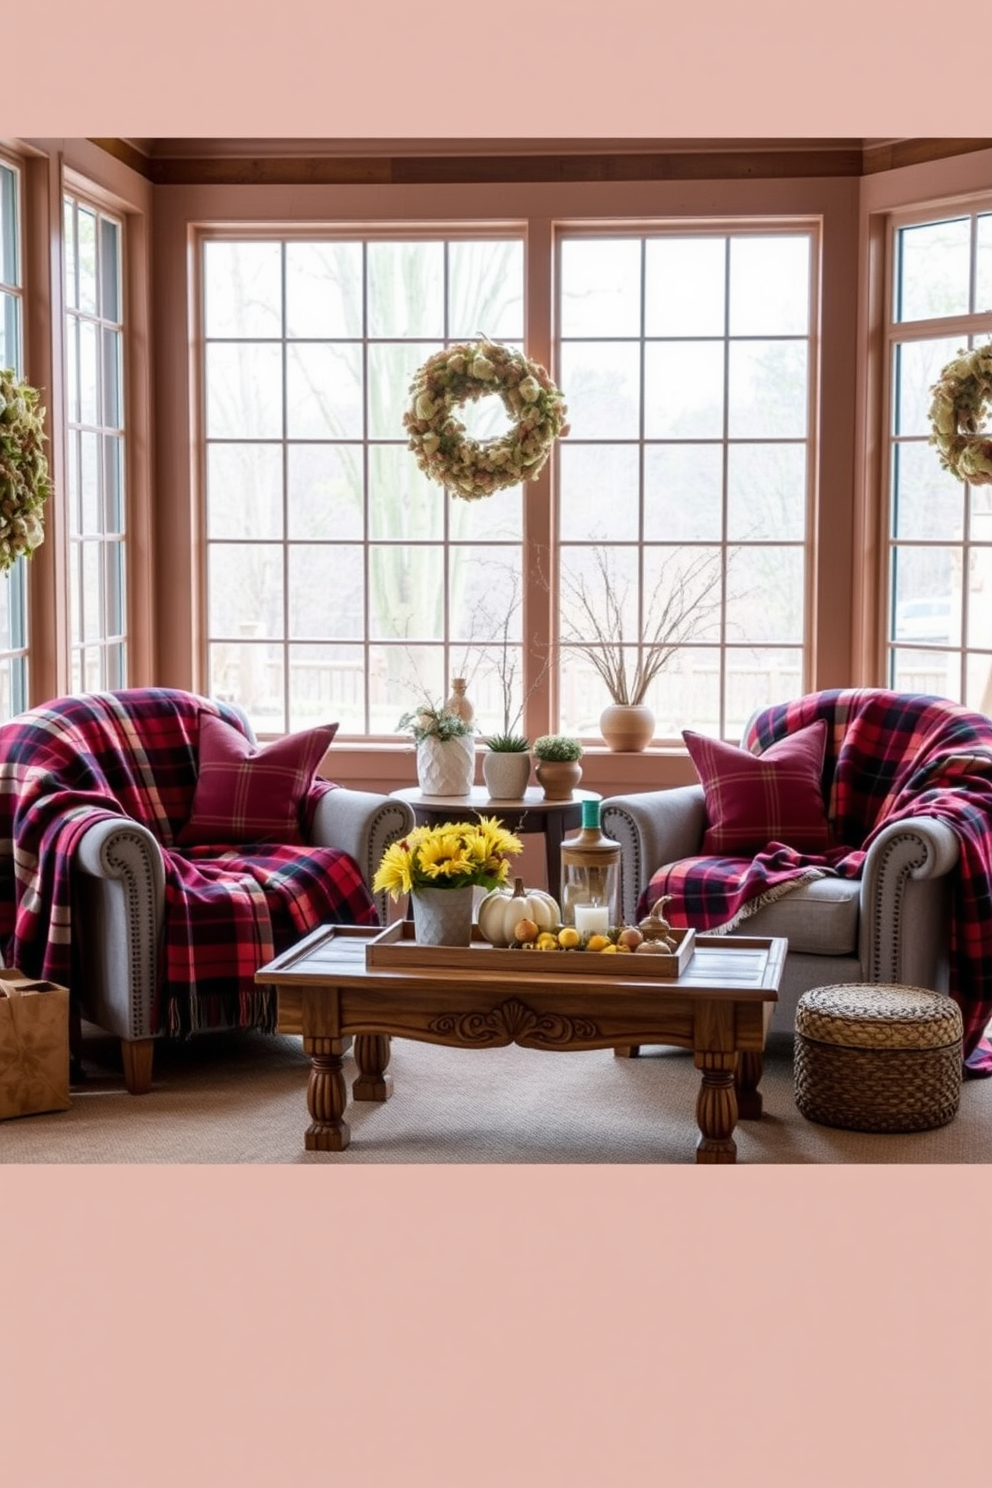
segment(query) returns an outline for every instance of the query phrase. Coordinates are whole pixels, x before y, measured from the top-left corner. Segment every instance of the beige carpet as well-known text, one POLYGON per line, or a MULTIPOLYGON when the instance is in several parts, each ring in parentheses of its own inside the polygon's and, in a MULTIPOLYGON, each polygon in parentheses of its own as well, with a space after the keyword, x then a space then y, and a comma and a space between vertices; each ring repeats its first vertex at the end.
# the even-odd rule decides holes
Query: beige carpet
MULTIPOLYGON (((156 1047, 153 1091, 142 1097, 130 1097, 123 1087, 117 1043, 95 1030, 86 1029, 84 1047, 85 1082, 73 1088, 70 1110, 0 1122, 0 1159, 5 1164, 245 1164, 412 1164, 417 1163, 692 1164, 697 1133, 694 1111, 699 1079, 690 1054, 674 1049, 647 1050, 636 1060, 615 1059, 610 1051, 552 1053, 517 1048, 467 1052, 394 1039, 391 1066, 396 1088, 387 1104, 348 1101, 353 1144, 342 1154, 305 1153, 307 1062, 298 1039, 256 1034, 214 1034, 156 1047)), ((957 1119, 936 1131, 901 1135, 860 1134, 814 1125, 799 1115, 793 1100, 791 1039, 775 1035, 765 1056, 764 1119, 737 1126, 738 1161, 753 1164, 963 1164, 992 1162, 992 1080, 966 1081, 957 1119)), ((349 1087, 356 1068, 349 1056, 345 1066, 349 1087)))

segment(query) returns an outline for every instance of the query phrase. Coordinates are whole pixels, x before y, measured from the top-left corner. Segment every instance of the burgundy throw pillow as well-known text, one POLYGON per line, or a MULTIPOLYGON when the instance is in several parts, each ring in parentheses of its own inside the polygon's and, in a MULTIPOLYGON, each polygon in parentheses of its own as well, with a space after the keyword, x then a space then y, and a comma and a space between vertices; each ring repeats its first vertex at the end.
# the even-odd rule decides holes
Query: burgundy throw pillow
POLYGON ((761 755, 687 730, 682 735, 704 790, 708 826, 700 849, 703 855, 747 857, 764 850, 769 842, 777 841, 801 852, 818 853, 832 845, 820 786, 828 726, 822 718, 771 745, 761 755))
POLYGON ((287 736, 259 749, 237 729, 214 714, 202 712, 199 719, 198 776, 190 817, 177 838, 178 846, 272 842, 295 845, 303 843, 300 811, 321 761, 336 732, 337 722, 287 736))

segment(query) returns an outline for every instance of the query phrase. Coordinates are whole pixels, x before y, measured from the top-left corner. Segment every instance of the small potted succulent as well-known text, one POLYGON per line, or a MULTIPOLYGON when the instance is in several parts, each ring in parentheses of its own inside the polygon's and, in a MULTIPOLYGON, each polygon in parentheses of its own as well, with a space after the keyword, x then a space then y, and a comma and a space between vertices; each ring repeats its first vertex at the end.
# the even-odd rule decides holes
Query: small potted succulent
POLYGON ((533 754, 536 760, 535 775, 544 790, 545 800, 568 800, 572 798, 572 792, 582 778, 582 768, 579 762, 583 754, 583 747, 579 739, 562 735, 542 735, 533 744, 533 754))
POLYGON ((529 740, 523 734, 508 731, 494 734, 484 739, 487 749, 482 761, 483 778, 492 800, 522 800, 529 782, 531 765, 529 740))
POLYGON ((475 737, 472 725, 458 714, 427 698, 416 711, 404 713, 396 728, 409 730, 416 746, 418 779, 421 791, 426 795, 441 796, 467 796, 472 788, 475 766, 475 737))

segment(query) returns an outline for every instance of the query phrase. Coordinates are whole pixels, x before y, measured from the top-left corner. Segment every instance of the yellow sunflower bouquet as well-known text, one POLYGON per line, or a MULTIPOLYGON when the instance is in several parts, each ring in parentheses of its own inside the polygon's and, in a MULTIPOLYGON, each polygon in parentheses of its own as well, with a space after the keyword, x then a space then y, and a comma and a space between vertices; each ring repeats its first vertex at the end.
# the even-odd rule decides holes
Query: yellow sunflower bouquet
POLYGON ((509 858, 523 850, 521 840, 506 829, 497 818, 483 816, 476 822, 446 822, 440 825, 415 827, 405 838, 390 845, 384 853, 373 880, 373 892, 387 892, 394 901, 402 895, 420 888, 458 888, 479 886, 492 889, 506 882, 509 871, 509 858))

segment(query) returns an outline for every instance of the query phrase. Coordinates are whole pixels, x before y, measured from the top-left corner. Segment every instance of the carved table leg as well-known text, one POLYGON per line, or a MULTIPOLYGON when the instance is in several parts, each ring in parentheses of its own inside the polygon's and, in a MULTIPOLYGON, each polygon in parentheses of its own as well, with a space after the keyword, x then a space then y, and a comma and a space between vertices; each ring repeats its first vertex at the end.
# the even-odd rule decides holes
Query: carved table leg
POLYGON ((734 1080, 738 1055, 733 1052, 697 1051, 694 1056, 696 1067, 702 1070, 702 1081, 697 1100, 696 1114, 700 1133, 696 1148, 696 1163, 735 1163, 737 1149, 732 1134, 736 1125, 738 1114, 734 1080))
POLYGON ((392 1075, 386 1072, 390 1056, 390 1037, 386 1035, 360 1034, 355 1037, 354 1055, 360 1073, 351 1086, 354 1100, 384 1101, 389 1099, 393 1090, 392 1075))
POLYGON ((738 1114, 738 1120, 756 1120, 761 1117, 763 1108, 763 1098, 758 1088, 763 1072, 763 1055, 761 1051, 743 1051, 738 1054, 738 1062, 735 1080, 738 1114))
POLYGON ((343 1118, 347 1103, 347 1089, 342 1070, 345 1041, 324 1037, 303 1037, 303 1048, 312 1058, 307 1094, 307 1104, 312 1121, 305 1134, 305 1148, 309 1151, 343 1151, 350 1143, 350 1127, 343 1118))

